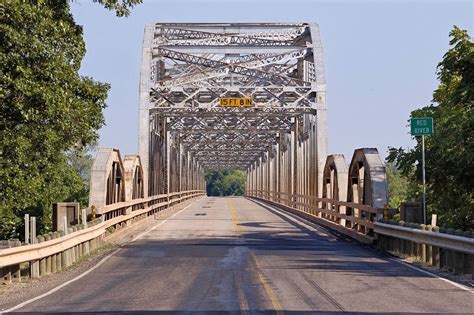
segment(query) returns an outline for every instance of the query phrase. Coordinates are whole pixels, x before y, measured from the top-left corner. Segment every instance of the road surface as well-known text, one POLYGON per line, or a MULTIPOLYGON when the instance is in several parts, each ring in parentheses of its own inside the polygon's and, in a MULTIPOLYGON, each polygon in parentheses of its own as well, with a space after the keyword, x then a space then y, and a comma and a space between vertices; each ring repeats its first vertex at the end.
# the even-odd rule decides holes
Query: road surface
POLYGON ((155 229, 119 250, 98 267, 80 279, 47 296, 32 302, 17 310, 17 312, 141 312, 211 313, 232 312, 236 314, 248 314, 264 312, 281 314, 358 312, 367 313, 401 312, 408 313, 472 313, 474 309, 474 293, 410 268, 396 261, 377 255, 373 249, 337 237, 317 226, 298 220, 272 208, 266 208, 242 197, 207 198, 197 201, 167 220, 158 220, 155 229))

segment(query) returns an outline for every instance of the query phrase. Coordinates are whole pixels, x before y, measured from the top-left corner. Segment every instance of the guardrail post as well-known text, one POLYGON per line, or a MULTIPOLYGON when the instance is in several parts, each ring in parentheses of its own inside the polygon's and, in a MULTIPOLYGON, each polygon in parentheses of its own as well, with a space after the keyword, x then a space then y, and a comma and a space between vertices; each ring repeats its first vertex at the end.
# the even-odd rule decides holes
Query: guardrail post
MULTIPOLYGON (((51 257, 51 273, 56 273, 57 271, 57 254, 53 254, 51 257)), ((48 234, 52 237, 50 238, 53 239, 57 238, 56 233, 57 232, 51 232, 48 234)))
POLYGON ((12 282, 11 279, 11 271, 9 266, 8 266, 0 269, 1 274, 2 278, 2 284, 8 284, 12 282))
POLYGON ((409 240, 408 243, 408 257, 413 258, 415 255, 415 243, 413 241, 409 240))
MULTIPOLYGON (((46 264, 45 270, 45 274, 50 274, 51 272, 52 259, 51 256, 49 256, 45 258, 46 264)), ((49 234, 45 234, 44 236, 44 240, 47 241, 51 240, 51 236, 49 234)))
MULTIPOLYGON (((46 256, 46 274, 50 274, 52 270, 53 258, 52 256, 48 256, 47 258, 46 256)), ((51 240, 52 238, 50 233, 44 235, 44 240, 47 241, 51 240)))
MULTIPOLYGON (((407 241, 404 239, 400 239, 400 248, 401 256, 399 257, 403 258, 407 257, 408 253, 407 251, 408 247, 407 241)), ((405 222, 403 221, 399 221, 400 226, 404 227, 405 226, 405 222)))
POLYGON ((90 241, 86 241, 82 244, 83 246, 83 255, 88 255, 90 252, 90 241))
MULTIPOLYGON (((76 246, 77 248, 77 255, 78 253, 77 257, 78 259, 81 258, 84 254, 84 243, 81 243, 76 246)), ((78 226, 77 229, 78 230, 82 230, 83 228, 82 226, 78 226)))
POLYGON ((470 280, 474 280, 474 255, 466 254, 465 253, 464 266, 464 274, 471 275, 470 280))
MULTIPOLYGON (((30 222, 29 226, 30 230, 30 240, 31 244, 36 244, 37 242, 36 229, 36 217, 32 216, 30 218, 30 222)), ((30 277, 33 278, 38 278, 39 276, 39 260, 35 260, 30 262, 30 277)))
POLYGON ((10 265, 11 277, 11 281, 14 282, 21 282, 21 273, 20 264, 15 265, 11 266, 10 265))
MULTIPOLYGON (((464 254, 460 252, 454 252, 454 274, 462 274, 464 270, 464 254)), ((459 236, 463 236, 463 231, 461 230, 456 230, 455 233, 455 235, 459 236)))
POLYGON ((398 257, 401 257, 401 253, 400 251, 401 245, 400 247, 401 239, 396 238, 392 238, 394 239, 394 248, 395 246, 394 250, 396 251, 398 257))
MULTIPOLYGON (((41 277, 45 275, 46 267, 46 260, 47 259, 43 258, 39 260, 39 277, 41 277)), ((37 237, 38 243, 41 243, 45 241, 45 239, 43 235, 40 235, 37 237)))
MULTIPOLYGON (((440 248, 436 246, 432 246, 432 255, 431 253, 432 261, 432 265, 433 265, 438 269, 442 268, 441 267, 440 250, 440 248)), ((432 226, 432 231, 436 233, 439 233, 439 227, 437 226, 432 226)))
MULTIPOLYGON (((450 272, 453 272, 454 270, 454 263, 455 265, 454 257, 454 253, 452 250, 444 249, 443 248, 443 252, 445 257, 445 265, 446 269, 450 272)), ((448 229, 447 232, 448 234, 453 235, 454 235, 454 229, 448 229)))
POLYGON ((453 252, 453 264, 454 262, 453 270, 454 274, 462 274, 464 265, 464 257, 463 253, 457 252, 453 252))
POLYGON ((383 242, 384 236, 380 234, 376 236, 378 237, 377 238, 376 245, 379 250, 383 250, 383 242))
MULTIPOLYGON (((13 282, 21 282, 21 275, 20 264, 18 264, 10 266, 11 276, 12 283, 13 282)), ((17 247, 21 246, 21 242, 18 240, 17 240, 13 242, 13 247, 17 247)))
MULTIPOLYGON (((78 254, 79 254, 78 250, 78 246, 77 245, 72 247, 72 263, 74 263, 78 260, 79 256, 78 254)), ((76 232, 77 231, 77 227, 75 226, 74 225, 71 229, 72 233, 76 232)))
POLYGON ((90 251, 93 252, 96 248, 96 241, 97 237, 95 238, 93 238, 90 242, 90 251))
MULTIPOLYGON (((422 262, 425 263, 427 260, 426 248, 426 244, 422 243, 423 244, 420 244, 421 255, 420 256, 422 262)), ((423 224, 421 224, 421 229, 423 230, 427 230, 427 226, 423 224)))
POLYGON ((454 258, 453 251, 452 251, 448 249, 443 249, 443 253, 445 258, 445 268, 446 268, 448 272, 452 272, 454 269, 454 258))
POLYGON ((392 252, 392 248, 393 238, 389 236, 387 236, 387 239, 386 244, 387 250, 388 252, 392 252))
MULTIPOLYGON (((69 257, 68 266, 72 265, 76 260, 75 249, 75 245, 68 250, 69 252, 69 257)), ((73 228, 68 228, 68 234, 70 234, 74 232, 73 228)))
MULTIPOLYGON (((69 265, 69 249, 67 249, 61 252, 61 270, 65 270, 69 265)), ((67 233, 68 231, 66 227, 65 231, 60 231, 60 235, 61 237, 67 235, 67 233)))
MULTIPOLYGON (((431 245, 426 245, 426 258, 425 262, 427 265, 432 266, 433 264, 433 246, 431 245)), ((431 225, 427 225, 429 226, 426 226, 425 230, 432 232, 433 231, 433 227, 431 225)))
MULTIPOLYGON (((56 257, 56 272, 58 272, 62 270, 62 263, 61 259, 62 257, 62 253, 59 253, 55 255, 56 257)), ((59 232, 53 232, 54 238, 58 238, 61 237, 61 233, 59 232)))
MULTIPOLYGON (((12 282, 19 282, 21 281, 20 268, 20 264, 15 264, 17 265, 8 266, 1 268, 0 269, 0 274, 2 279, 2 283, 4 284, 8 284, 12 282)), ((21 242, 18 240, 9 240, 9 246, 12 247, 16 247, 21 246, 21 242)))

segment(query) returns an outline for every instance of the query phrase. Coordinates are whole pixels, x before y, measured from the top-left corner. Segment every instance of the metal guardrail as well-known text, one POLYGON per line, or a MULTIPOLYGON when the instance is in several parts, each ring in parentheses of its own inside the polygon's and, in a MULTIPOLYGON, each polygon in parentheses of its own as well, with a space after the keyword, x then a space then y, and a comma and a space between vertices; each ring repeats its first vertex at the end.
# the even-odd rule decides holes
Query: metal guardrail
POLYGON ((466 237, 417 229, 394 225, 378 222, 374 222, 375 228, 375 233, 385 235, 392 237, 406 240, 420 244, 430 245, 458 252, 474 255, 474 239, 466 237))
POLYGON ((383 210, 374 208, 364 205, 317 197, 257 190, 247 192, 246 196, 280 208, 313 222, 330 228, 357 240, 362 243, 373 244, 382 250, 399 257, 417 261, 429 266, 455 273, 469 275, 474 279, 474 238, 451 234, 439 233, 439 227, 424 226, 420 229, 407 227, 379 222, 383 210), (353 210, 351 215, 343 213, 347 208, 359 209, 357 216, 363 214, 365 218, 353 216, 355 214, 353 210))
MULTIPOLYGON (((122 226, 141 216, 145 216, 156 212, 173 205, 189 199, 205 195, 205 191, 196 191, 198 190, 155 196, 110 205, 100 208, 97 213, 103 215, 104 221, 91 227, 85 228, 65 235, 61 237, 39 243, 0 250, 0 268, 5 269, 7 268, 15 270, 2 270, 2 274, 8 273, 9 277, 14 272, 19 280, 19 264, 29 262, 37 263, 38 261, 48 259, 52 256, 58 255, 81 245, 86 244, 84 252, 89 252, 89 248, 93 248, 95 246, 89 246, 91 241, 103 236, 110 227, 122 226), (143 205, 143 208, 134 210, 128 213, 124 213, 120 215, 108 218, 104 214, 114 211, 127 209, 137 205, 143 205), (168 201, 162 201, 164 197, 168 201), (156 201, 160 202, 152 204, 156 201)), ((77 256, 81 256, 83 249, 77 250, 77 256)), ((65 268, 72 263, 67 262, 65 268)))
POLYGON ((59 238, 54 239, 40 243, 22 246, 1 250, 0 251, 0 268, 25 262, 37 260, 53 255, 95 238, 105 233, 106 228, 112 225, 113 221, 105 221, 90 228, 77 231, 59 238))

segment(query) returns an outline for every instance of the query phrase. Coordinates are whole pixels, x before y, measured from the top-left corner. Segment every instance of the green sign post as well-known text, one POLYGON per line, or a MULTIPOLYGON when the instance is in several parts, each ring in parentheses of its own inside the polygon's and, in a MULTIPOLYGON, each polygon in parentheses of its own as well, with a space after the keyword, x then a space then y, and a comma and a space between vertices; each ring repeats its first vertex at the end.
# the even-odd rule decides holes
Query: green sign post
POLYGON ((424 137, 427 135, 432 135, 434 130, 433 117, 425 117, 421 118, 412 118, 410 123, 411 129, 411 136, 422 136, 422 170, 423 192, 423 223, 426 224, 426 190, 425 167, 425 141, 424 137))

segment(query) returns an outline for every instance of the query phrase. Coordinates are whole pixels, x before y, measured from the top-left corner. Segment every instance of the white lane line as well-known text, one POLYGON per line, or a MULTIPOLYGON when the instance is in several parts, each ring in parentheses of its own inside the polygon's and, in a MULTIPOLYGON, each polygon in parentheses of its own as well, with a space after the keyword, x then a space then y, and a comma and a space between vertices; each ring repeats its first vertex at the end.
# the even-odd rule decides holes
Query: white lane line
MULTIPOLYGON (((412 269, 441 280, 454 286, 461 289, 474 294, 474 290, 466 286, 445 278, 410 264, 402 261, 396 258, 387 258, 390 260, 401 264, 412 269)), ((297 217, 296 218, 289 214, 282 212, 283 211, 271 205, 267 205, 258 201, 253 201, 263 206, 271 208, 277 212, 285 216, 289 219, 294 221, 294 222, 298 221, 298 223, 303 223, 303 225, 307 225, 306 228, 310 227, 305 219, 297 217)), ((315 224, 314 222, 310 224, 315 224)), ((316 231, 318 229, 314 228, 316 231)), ((315 233, 318 234, 320 233, 315 233)))
POLYGON ((399 263, 407 267, 420 272, 431 276, 448 283, 461 289, 474 294, 474 290, 468 287, 445 278, 418 267, 405 262, 398 260, 400 259, 393 258, 389 258, 391 261, 399 263))
MULTIPOLYGON (((58 286, 43 294, 31 299, 21 303, 11 308, 6 310, 0 311, 0 314, 2 314, 15 311, 29 304, 52 294, 63 288, 68 285, 82 278, 97 268, 104 263, 123 248, 119 248, 114 251, 105 257, 94 266, 88 270, 76 277, 58 286)), ((192 203, 177 212, 157 225, 156 225, 142 233, 128 242, 123 244, 128 244, 137 240, 138 239, 151 232, 172 218, 186 209, 194 203, 193 201, 192 203)))

